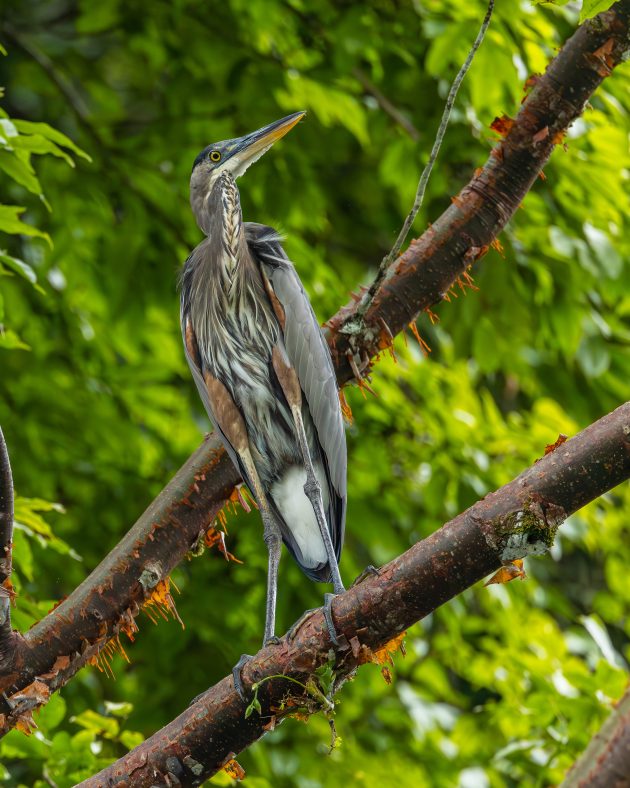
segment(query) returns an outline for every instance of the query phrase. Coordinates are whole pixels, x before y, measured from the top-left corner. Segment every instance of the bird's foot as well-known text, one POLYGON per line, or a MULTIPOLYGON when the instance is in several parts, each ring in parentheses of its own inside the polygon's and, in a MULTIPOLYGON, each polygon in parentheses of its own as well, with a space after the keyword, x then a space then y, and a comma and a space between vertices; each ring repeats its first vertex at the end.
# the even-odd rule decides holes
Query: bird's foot
POLYGON ((332 604, 335 594, 327 593, 324 596, 324 604, 322 608, 315 608, 305 611, 302 615, 289 629, 287 635, 287 640, 293 640, 302 626, 312 615, 320 610, 323 612, 329 636, 334 646, 340 646, 339 637, 334 625, 332 614, 332 604))
POLYGON ((332 615, 332 601, 336 594, 326 593, 324 596, 324 602, 323 611, 326 624, 331 642, 336 646, 340 645, 337 632, 334 623, 332 615))
MULTIPOLYGON (((246 699, 244 687, 242 679, 242 670, 245 664, 252 659, 252 655, 243 654, 232 670, 234 688, 244 702, 246 699)), ((266 637, 263 643, 263 647, 280 644, 281 639, 274 635, 266 637)), ((199 698, 195 698, 194 702, 199 698)))
POLYGON ((245 664, 252 659, 252 655, 242 654, 237 663, 232 670, 233 681, 235 690, 238 694, 243 702, 246 702, 246 697, 242 677, 242 670, 245 664))
POLYGON ((351 587, 357 586, 369 577, 372 576, 380 576, 380 570, 370 564, 361 572, 353 582, 351 587))

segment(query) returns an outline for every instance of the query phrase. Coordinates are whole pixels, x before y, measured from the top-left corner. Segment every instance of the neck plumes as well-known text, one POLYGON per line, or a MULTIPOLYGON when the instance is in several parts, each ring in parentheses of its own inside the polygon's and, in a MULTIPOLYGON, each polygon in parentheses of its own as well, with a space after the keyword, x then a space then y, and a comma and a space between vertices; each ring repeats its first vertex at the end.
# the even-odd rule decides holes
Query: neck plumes
POLYGON ((228 171, 224 171, 212 178, 209 183, 203 185, 197 181, 191 190, 191 204, 199 226, 208 237, 213 254, 207 256, 207 262, 213 267, 202 276, 210 275, 215 281, 219 280, 222 289, 230 298, 238 291, 238 282, 244 274, 243 268, 247 249, 244 237, 239 192, 232 174, 228 171))
POLYGON ((221 245, 223 253, 223 265, 228 276, 232 283, 236 280, 240 261, 242 257, 242 217, 239 192, 234 179, 229 172, 223 172, 218 178, 214 188, 218 193, 218 207, 221 220, 220 227, 221 245))

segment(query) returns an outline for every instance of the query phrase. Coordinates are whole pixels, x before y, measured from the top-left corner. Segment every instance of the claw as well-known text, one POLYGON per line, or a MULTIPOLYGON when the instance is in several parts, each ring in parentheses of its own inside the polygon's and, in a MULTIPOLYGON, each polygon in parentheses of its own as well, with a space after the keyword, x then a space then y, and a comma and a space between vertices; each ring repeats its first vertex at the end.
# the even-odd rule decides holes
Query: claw
POLYGON ((263 644, 265 647, 271 645, 277 645, 281 643, 281 639, 274 635, 266 639, 263 644))
POLYGON ((245 702, 246 700, 245 692, 242 679, 242 669, 247 662, 252 659, 252 655, 242 654, 239 660, 232 670, 233 681, 235 690, 239 695, 242 701, 245 702))
POLYGON ((370 576, 380 576, 380 570, 370 564, 361 572, 353 582, 351 587, 358 585, 370 576))
POLYGON ((327 592, 324 596, 324 601, 323 612, 327 628, 331 641, 335 646, 340 646, 332 615, 332 601, 336 595, 327 592))
POLYGON ((189 707, 196 703, 196 702, 206 694, 207 690, 205 690, 205 691, 199 694, 192 699, 189 703, 189 707))
POLYGON ((322 609, 331 642, 336 646, 340 645, 337 632, 333 621, 331 604, 336 594, 326 593, 324 596, 324 604, 322 608, 317 608, 309 609, 303 613, 301 617, 291 626, 287 633, 287 639, 290 641, 294 639, 298 631, 307 620, 315 613, 322 609))

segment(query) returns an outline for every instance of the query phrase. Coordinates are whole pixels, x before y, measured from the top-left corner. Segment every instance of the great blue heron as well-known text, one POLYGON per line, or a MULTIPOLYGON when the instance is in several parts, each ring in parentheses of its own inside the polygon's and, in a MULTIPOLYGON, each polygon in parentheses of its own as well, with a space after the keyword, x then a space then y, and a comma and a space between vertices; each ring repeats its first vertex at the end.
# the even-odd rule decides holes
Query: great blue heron
MULTIPOLYGON (((197 223, 206 236, 188 258, 181 277, 181 323, 187 359, 203 403, 230 456, 255 497, 261 514, 268 551, 268 577, 264 644, 277 641, 274 634, 278 568, 282 540, 304 572, 314 580, 333 583, 335 594, 344 590, 338 566, 343 540, 346 505, 346 445, 335 374, 328 348, 306 294, 275 230, 257 223, 243 222, 236 179, 306 114, 299 111, 247 135, 209 145, 195 158, 190 183, 190 201, 197 223)), ((324 611, 332 635, 334 631, 328 594, 324 611)))

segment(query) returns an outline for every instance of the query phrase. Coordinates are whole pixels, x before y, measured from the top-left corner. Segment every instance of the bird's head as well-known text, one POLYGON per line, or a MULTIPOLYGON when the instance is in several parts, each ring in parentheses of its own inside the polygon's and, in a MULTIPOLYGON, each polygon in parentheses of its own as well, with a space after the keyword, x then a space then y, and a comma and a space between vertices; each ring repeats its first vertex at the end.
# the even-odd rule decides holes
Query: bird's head
POLYGON ((306 112, 300 111, 278 120, 242 137, 216 142, 206 147, 195 159, 191 176, 191 192, 203 190, 206 194, 220 173, 229 171, 234 178, 238 178, 276 142, 298 123, 306 112))

